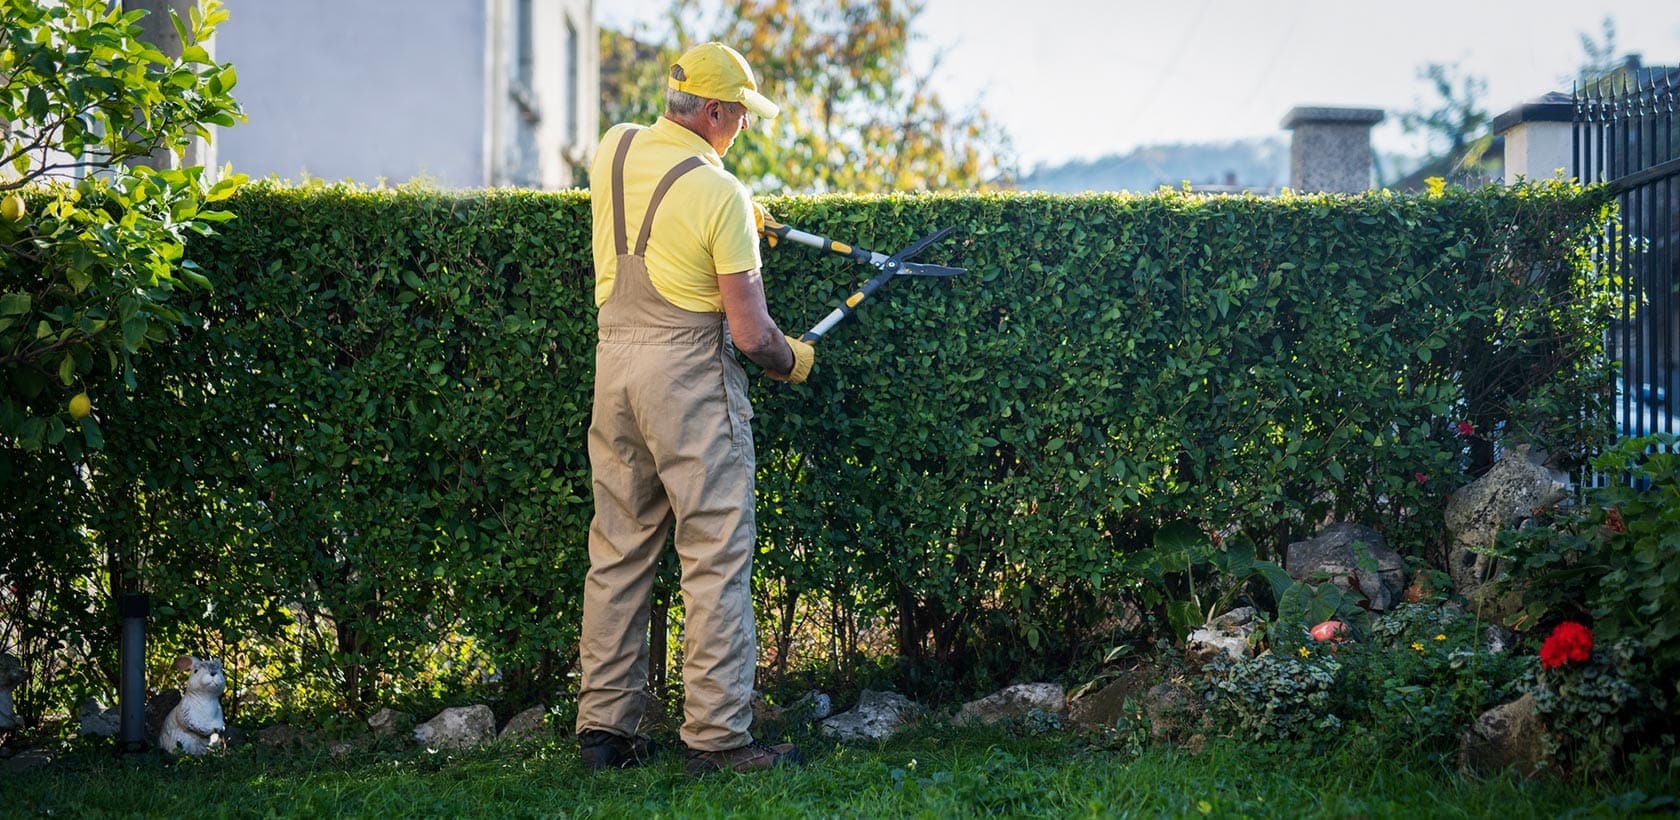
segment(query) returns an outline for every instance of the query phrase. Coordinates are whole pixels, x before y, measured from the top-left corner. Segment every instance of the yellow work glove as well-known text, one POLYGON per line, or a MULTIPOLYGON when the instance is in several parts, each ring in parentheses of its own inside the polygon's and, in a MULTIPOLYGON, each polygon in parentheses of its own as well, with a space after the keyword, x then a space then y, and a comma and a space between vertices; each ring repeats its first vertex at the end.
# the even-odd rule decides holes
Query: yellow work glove
POLYGON ((773 248, 778 244, 779 236, 772 229, 784 227, 761 205, 755 202, 753 204, 755 223, 758 232, 765 237, 769 245, 773 248))
POLYGON ((790 372, 780 375, 766 370, 766 375, 775 380, 795 384, 803 383, 808 376, 814 363, 814 346, 792 337, 785 337, 794 356, 794 364, 790 372))

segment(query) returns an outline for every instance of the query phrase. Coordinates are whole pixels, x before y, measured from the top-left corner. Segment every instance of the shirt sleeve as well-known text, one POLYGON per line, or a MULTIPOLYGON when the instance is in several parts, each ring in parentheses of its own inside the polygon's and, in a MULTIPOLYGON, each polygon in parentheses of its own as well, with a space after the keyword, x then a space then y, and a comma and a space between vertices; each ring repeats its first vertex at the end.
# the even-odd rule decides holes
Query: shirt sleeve
POLYGON ((758 237, 754 219, 750 195, 744 187, 737 183, 730 186, 731 192, 719 208, 712 248, 714 272, 719 275, 733 274, 759 268, 761 264, 758 237))

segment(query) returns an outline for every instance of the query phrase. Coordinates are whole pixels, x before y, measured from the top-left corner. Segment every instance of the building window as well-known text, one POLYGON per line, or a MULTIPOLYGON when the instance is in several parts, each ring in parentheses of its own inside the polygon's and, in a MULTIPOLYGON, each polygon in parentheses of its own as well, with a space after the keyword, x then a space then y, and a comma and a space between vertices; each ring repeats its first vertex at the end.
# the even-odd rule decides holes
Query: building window
POLYGON ((516 0, 514 45, 515 49, 515 83, 528 92, 532 86, 534 61, 534 36, 532 28, 533 16, 533 0, 516 0))
POLYGON ((533 125, 542 119, 534 85, 535 48, 533 26, 533 0, 516 0, 513 21, 513 33, 512 77, 509 86, 509 93, 515 104, 522 128, 533 125))
POLYGON ((511 21, 511 37, 510 74, 507 91, 512 102, 511 131, 505 163, 507 182, 521 186, 541 185, 541 177, 537 133, 542 114, 534 83, 536 58, 533 22, 535 0, 514 0, 511 21))

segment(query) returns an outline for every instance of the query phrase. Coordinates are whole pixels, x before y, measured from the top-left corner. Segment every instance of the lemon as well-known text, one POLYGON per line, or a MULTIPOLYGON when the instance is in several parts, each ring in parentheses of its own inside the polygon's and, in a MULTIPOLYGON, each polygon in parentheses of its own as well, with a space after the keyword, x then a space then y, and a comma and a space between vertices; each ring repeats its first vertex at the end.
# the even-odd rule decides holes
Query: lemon
POLYGON ((91 402, 87 392, 82 392, 73 397, 69 402, 68 410, 72 418, 79 420, 89 415, 91 411, 91 402))
POLYGON ((20 221, 26 213, 26 206, 22 197, 14 193, 5 197, 0 203, 0 213, 7 221, 20 221))

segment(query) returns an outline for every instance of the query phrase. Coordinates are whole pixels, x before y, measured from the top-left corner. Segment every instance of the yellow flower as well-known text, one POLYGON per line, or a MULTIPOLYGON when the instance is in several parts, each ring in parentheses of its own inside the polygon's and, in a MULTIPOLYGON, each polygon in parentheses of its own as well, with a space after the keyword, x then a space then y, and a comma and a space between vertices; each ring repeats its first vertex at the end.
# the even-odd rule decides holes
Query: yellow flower
POLYGON ((1298 648, 1298 652, 1302 658, 1310 657, 1310 652, 1305 646, 1298 648))
POLYGON ((1434 638, 1435 641, 1445 641, 1447 637, 1443 634, 1437 634, 1434 638))
POLYGON ((1418 642, 1414 642, 1410 646, 1415 650, 1420 652, 1424 651, 1425 647, 1422 643, 1418 642))

